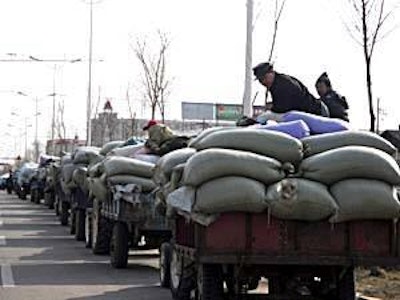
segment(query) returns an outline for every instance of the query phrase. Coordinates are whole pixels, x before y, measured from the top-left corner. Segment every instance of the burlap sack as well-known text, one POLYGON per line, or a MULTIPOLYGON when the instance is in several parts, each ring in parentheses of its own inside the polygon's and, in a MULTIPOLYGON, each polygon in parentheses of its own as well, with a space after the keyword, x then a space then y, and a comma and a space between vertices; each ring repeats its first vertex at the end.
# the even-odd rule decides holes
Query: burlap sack
POLYGON ((194 186, 198 186, 206 182, 220 177, 235 176, 251 178, 268 185, 275 182, 282 180, 285 176, 281 163, 274 159, 249 152, 226 149, 208 149, 197 153, 187 161, 184 171, 184 184, 194 186))
POLYGON ((116 148, 120 147, 121 146, 126 142, 122 141, 112 141, 105 144, 104 144, 99 153, 104 156, 105 156, 111 151, 116 148))
POLYGON ((85 167, 78 167, 80 168, 76 168, 73 172, 72 179, 79 187, 83 188, 85 185, 86 180, 87 176, 87 168, 85 167))
POLYGON ((104 161, 104 170, 108 177, 116 175, 130 175, 147 178, 151 178, 153 176, 154 164, 127 157, 111 157, 104 161))
POLYGON ((331 187, 331 193, 335 199, 339 207, 338 212, 329 220, 332 222, 341 222, 355 220, 382 219, 391 219, 400 218, 400 204, 396 188, 384 182, 374 180, 356 179, 349 179, 337 183, 331 187))
POLYGON ((197 144, 203 139, 207 136, 215 132, 226 130, 234 129, 236 127, 212 127, 202 131, 194 138, 190 141, 188 146, 192 148, 197 148, 197 144))
POLYGON ((134 156, 135 153, 140 150, 144 147, 143 144, 139 144, 135 145, 131 145, 119 148, 116 148, 110 151, 107 155, 108 156, 115 156, 130 157, 134 156))
POLYGON ((298 163, 302 158, 302 143, 298 140, 286 134, 272 131, 246 128, 247 129, 235 129, 218 131, 210 134, 198 142, 195 148, 202 150, 212 148, 219 148, 241 150, 251 152, 273 158, 283 162, 298 163))
POLYGON ((241 211, 242 212, 251 212, 258 213, 264 211, 267 207, 265 199, 265 185, 252 179, 241 177, 230 176, 213 180, 203 184, 196 190, 196 199, 194 207, 194 211, 204 213, 212 214, 216 213, 241 211))
POLYGON ((304 152, 305 157, 307 157, 330 150, 346 146, 365 146, 375 148, 384 151, 390 155, 394 155, 396 153, 396 149, 391 143, 380 136, 374 133, 369 132, 365 131, 343 131, 341 132, 331 133, 316 135, 304 138, 301 140, 303 144, 304 152))
POLYGON ((74 164, 81 164, 88 165, 99 161, 103 158, 102 157, 99 153, 100 149, 96 147, 80 147, 75 150, 75 151, 73 155, 73 160, 74 164))
POLYGON ((108 177, 107 180, 110 185, 114 185, 118 184, 122 185, 131 184, 135 184, 141 187, 143 192, 149 192, 155 189, 156 187, 155 183, 150 179, 129 175, 113 175, 115 176, 108 177))
POLYGON ((291 178, 289 179, 285 179, 269 187, 267 193, 266 200, 268 204, 271 215, 277 218, 290 220, 311 221, 318 221, 326 219, 335 214, 338 208, 333 198, 330 194, 326 186, 320 183, 303 179, 291 178))
POLYGON ((317 154, 302 161, 299 168, 299 176, 330 185, 342 180, 352 178, 357 178, 374 179, 384 181, 393 185, 400 184, 400 169, 393 157, 383 151, 368 147, 360 146, 347 146, 317 154))
POLYGON ((156 164, 154 169, 153 178, 154 182, 159 185, 163 185, 167 184, 170 180, 171 175, 173 170, 176 166, 184 163, 192 156, 196 153, 196 150, 192 148, 184 148, 177 150, 173 151, 163 156, 156 164))

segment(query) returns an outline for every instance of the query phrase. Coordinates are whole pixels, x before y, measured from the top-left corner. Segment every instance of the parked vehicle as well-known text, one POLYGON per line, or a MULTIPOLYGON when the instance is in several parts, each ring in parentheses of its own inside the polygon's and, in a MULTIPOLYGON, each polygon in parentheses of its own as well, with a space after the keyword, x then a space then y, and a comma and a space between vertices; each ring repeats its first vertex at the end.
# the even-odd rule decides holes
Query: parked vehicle
POLYGON ((112 266, 116 268, 126 268, 128 261, 128 255, 129 249, 142 250, 155 249, 159 249, 163 243, 170 240, 171 236, 171 231, 166 222, 165 216, 159 214, 155 205, 155 198, 153 193, 142 193, 139 186, 132 184, 126 185, 117 185, 113 186, 109 185, 109 194, 105 202, 94 201, 92 218, 92 242, 94 253, 110 253, 110 261, 112 266), (126 194, 121 198, 121 192, 126 194))
MULTIPOLYGON (((186 220, 181 216, 175 217, 173 229, 173 243, 162 245, 160 276, 162 286, 168 286, 169 281, 174 299, 190 299, 190 294, 194 291, 198 299, 207 300, 224 299, 224 282, 227 289, 227 293, 237 297, 256 287, 261 276, 268 279, 269 295, 263 295, 263 299, 319 299, 356 300, 354 284, 354 268, 360 266, 394 266, 400 263, 400 222, 384 220, 352 221, 333 225, 327 222, 316 223, 288 221, 270 218, 265 214, 235 213, 224 213, 216 221, 207 227, 186 220), (234 236, 228 232, 235 232, 234 236)), ((257 298, 255 294, 247 294, 246 299, 257 298)))

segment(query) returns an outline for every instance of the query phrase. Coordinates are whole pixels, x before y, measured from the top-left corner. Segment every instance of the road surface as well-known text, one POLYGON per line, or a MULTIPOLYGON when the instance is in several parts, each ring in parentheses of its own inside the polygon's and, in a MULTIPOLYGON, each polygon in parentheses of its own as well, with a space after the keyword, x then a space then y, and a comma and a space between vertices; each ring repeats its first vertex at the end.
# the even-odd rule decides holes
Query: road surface
POLYGON ((158 259, 157 252, 131 253, 128 268, 124 270, 113 269, 110 265, 108 256, 96 256, 80 242, 75 241, 69 233, 69 228, 60 226, 58 220, 53 211, 48 209, 42 205, 33 204, 29 200, 25 201, 20 200, 14 195, 10 196, 3 192, 0 192, 0 300, 117 300, 121 299, 150 300, 171 300, 170 291, 159 287, 158 272, 158 259))

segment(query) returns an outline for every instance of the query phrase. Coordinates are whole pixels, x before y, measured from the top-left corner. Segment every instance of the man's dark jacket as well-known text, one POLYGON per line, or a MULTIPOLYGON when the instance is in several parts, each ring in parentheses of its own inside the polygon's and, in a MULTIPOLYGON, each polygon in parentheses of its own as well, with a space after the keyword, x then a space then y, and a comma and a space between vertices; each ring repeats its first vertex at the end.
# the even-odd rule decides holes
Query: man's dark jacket
POLYGON ((321 101, 325 103, 329 110, 330 116, 332 118, 337 118, 342 119, 346 121, 349 121, 348 115, 347 111, 349 107, 347 102, 345 98, 337 93, 335 91, 331 90, 325 96, 321 97, 321 101))
POLYGON ((291 76, 275 72, 275 78, 273 84, 269 90, 272 96, 273 104, 272 111, 278 113, 285 113, 292 110, 296 110, 310 113, 318 115, 321 115, 321 104, 319 100, 317 100, 299 80, 291 76))

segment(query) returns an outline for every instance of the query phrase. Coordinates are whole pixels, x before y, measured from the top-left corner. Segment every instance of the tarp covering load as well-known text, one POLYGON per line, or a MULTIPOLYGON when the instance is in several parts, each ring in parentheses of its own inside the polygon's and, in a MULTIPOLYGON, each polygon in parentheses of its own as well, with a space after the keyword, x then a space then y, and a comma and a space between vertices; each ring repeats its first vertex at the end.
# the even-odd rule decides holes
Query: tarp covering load
POLYGON ((383 151, 363 146, 349 146, 327 151, 308 158, 302 161, 299 168, 299 176, 324 183, 330 185, 342 180, 352 178, 360 178, 380 180, 388 183, 394 185, 400 184, 400 169, 393 157, 383 151))
POLYGON ((370 147, 384 151, 390 155, 394 155, 396 152, 396 148, 388 141, 378 135, 374 133, 363 131, 342 131, 344 132, 330 133, 324 134, 307 137, 302 140, 304 151, 305 158, 307 157, 330 150, 346 146, 363 146, 370 147))
POLYGON ((109 159, 107 157, 106 159, 93 165, 88 166, 88 176, 93 178, 96 177, 100 177, 104 172, 104 162, 109 159))
POLYGON ((87 165, 95 163, 100 161, 104 158, 99 154, 100 149, 96 147, 80 147, 75 150, 75 151, 72 156, 73 158, 73 163, 76 164, 80 164, 87 165))
POLYGON ((276 131, 280 132, 285 133, 291 136, 299 139, 304 138, 308 136, 310 136, 310 129, 307 124, 303 121, 302 120, 298 120, 296 121, 284 122, 280 123, 263 125, 257 125, 253 128, 262 129, 276 131))
POLYGON ((139 176, 137 177, 151 178, 153 175, 153 170, 155 166, 154 164, 146 162, 131 158, 123 157, 111 157, 104 162, 104 166, 105 174, 109 177, 116 175, 122 175, 120 174, 139 176))
POLYGON ((107 181, 112 185, 116 185, 116 184, 120 185, 133 184, 140 186, 141 190, 144 192, 150 192, 155 189, 156 186, 154 182, 150 179, 145 178, 132 175, 127 175, 121 174, 123 175, 114 175, 107 178, 107 181))
POLYGON ((21 185, 27 183, 29 183, 32 178, 34 175, 39 165, 35 163, 25 163, 20 169, 17 180, 18 180, 18 184, 21 185))
POLYGON ((197 189, 194 210, 200 212, 208 214, 237 211, 246 212, 254 212, 256 213, 264 211, 267 207, 267 203, 265 201, 266 190, 264 184, 261 183, 255 180, 242 177, 229 176, 213 180, 203 184, 197 189))
POLYGON ((116 148, 118 148, 122 146, 125 142, 126 141, 112 141, 105 144, 104 144, 99 153, 101 154, 99 155, 105 156, 111 151, 116 148))
POLYGON ((331 192, 339 207, 337 214, 331 218, 331 222, 341 222, 354 220, 375 219, 393 219, 400 218, 400 204, 396 188, 386 183, 374 180, 356 179, 352 179, 348 180, 342 181, 331 187, 331 192))
POLYGON ((300 120, 304 121, 308 126, 310 128, 311 134, 319 134, 336 132, 345 131, 350 129, 350 124, 347 122, 340 119, 336 119, 319 116, 312 114, 304 112, 298 111, 292 111, 287 113, 282 117, 282 121, 285 122, 300 120))
POLYGON ((245 177, 257 180, 267 185, 278 181, 284 178, 285 174, 282 168, 282 164, 275 159, 248 152, 226 149, 208 149, 197 153, 188 160, 184 172, 183 184, 194 186, 198 186, 206 182, 220 177, 233 176, 238 176, 245 177))
POLYGON ((70 163, 68 164, 64 164, 66 165, 62 166, 62 170, 61 173, 63 181, 64 181, 67 183, 71 182, 72 180, 73 173, 76 169, 87 166, 85 165, 81 165, 70 163))
POLYGON ((185 148, 173 151, 165 155, 156 163, 154 171, 154 175, 153 180, 158 184, 163 185, 167 183, 170 179, 173 168, 180 164, 184 163, 191 157, 196 153, 196 150, 192 148, 185 148))
POLYGON ((333 198, 330 194, 326 186, 320 183, 302 179, 292 178, 290 179, 285 179, 280 182, 273 185, 268 188, 266 199, 271 215, 278 218, 292 220, 315 221, 325 220, 337 212, 338 207, 333 198))
POLYGON ((272 131, 246 128, 247 129, 233 129, 214 132, 205 137, 197 143, 195 149, 202 150, 212 148, 220 148, 240 150, 251 152, 269 157, 274 158, 281 162, 289 162, 296 163, 300 161, 303 155, 302 150, 302 143, 298 140, 286 134, 272 131))
POLYGON ((73 162, 72 157, 70 154, 66 154, 68 155, 64 155, 61 159, 61 166, 65 165, 66 164, 71 163, 73 162))
POLYGON ((95 198, 102 202, 107 201, 108 194, 108 190, 103 178, 88 178, 88 180, 90 191, 95 198))

